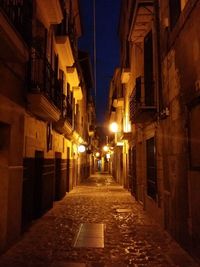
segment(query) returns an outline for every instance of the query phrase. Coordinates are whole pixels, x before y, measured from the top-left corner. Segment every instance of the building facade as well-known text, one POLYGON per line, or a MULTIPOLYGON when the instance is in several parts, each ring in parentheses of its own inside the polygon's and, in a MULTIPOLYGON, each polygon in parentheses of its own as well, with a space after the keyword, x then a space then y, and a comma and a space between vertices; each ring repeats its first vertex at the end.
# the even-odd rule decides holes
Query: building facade
POLYGON ((0 79, 1 83, 0 94, 0 168, 1 172, 0 199, 0 206, 2 211, 0 215, 0 251, 4 250, 28 227, 32 220, 39 217, 52 207, 54 201, 60 199, 90 173, 90 159, 87 153, 79 153, 78 148, 80 144, 90 145, 89 120, 87 112, 90 101, 90 88, 88 88, 87 79, 91 79, 91 71, 85 74, 79 61, 78 46, 78 39, 82 33, 82 28, 80 18, 79 4, 77 0, 55 1, 26 0, 14 1, 3 0, 0 4, 0 28, 1 34, 0 51, 0 79))
MULTIPOLYGON (((120 63, 121 85, 123 89, 123 98, 124 104, 121 113, 120 131, 119 135, 123 143, 123 161, 122 168, 124 185, 128 181, 128 186, 135 197, 152 216, 185 248, 198 258, 200 254, 199 203, 199 142, 200 138, 198 122, 199 106, 199 81, 200 35, 198 30, 200 6, 200 1, 186 0, 167 1, 139 0, 127 0, 122 2, 119 27, 119 32, 121 48, 120 53, 120 63)), ((114 107, 114 101, 110 106, 109 112, 111 121, 113 120, 111 115, 114 107)), ((117 92, 110 88, 111 96, 117 92)))
POLYGON ((200 59, 199 47, 200 45, 200 35, 198 30, 200 6, 200 1, 169 1, 167 5, 164 3, 160 3, 160 41, 161 53, 162 91, 162 114, 164 111, 165 119, 160 123, 163 148, 163 166, 164 170, 163 183, 163 187, 164 193, 163 197, 164 217, 164 224, 167 230, 182 244, 186 247, 190 247, 190 251, 199 257, 200 253, 200 230, 198 225, 200 220, 199 205, 199 198, 198 189, 200 185, 198 177, 200 177, 198 165, 199 157, 198 146, 200 138, 198 127, 199 101, 199 82, 200 72, 198 63, 200 59), (165 115, 167 110, 169 116, 165 115))
POLYGON ((116 68, 112 79, 110 83, 109 94, 109 101, 108 105, 109 109, 109 114, 108 121, 109 125, 113 123, 113 122, 117 123, 117 129, 111 135, 109 139, 110 142, 114 148, 114 153, 112 157, 112 162, 115 167, 112 170, 112 174, 116 181, 120 184, 124 186, 125 186, 125 181, 123 178, 123 148, 120 143, 121 139, 121 134, 123 130, 123 124, 122 126, 123 118, 124 102, 123 89, 121 83, 121 72, 120 68, 116 68))

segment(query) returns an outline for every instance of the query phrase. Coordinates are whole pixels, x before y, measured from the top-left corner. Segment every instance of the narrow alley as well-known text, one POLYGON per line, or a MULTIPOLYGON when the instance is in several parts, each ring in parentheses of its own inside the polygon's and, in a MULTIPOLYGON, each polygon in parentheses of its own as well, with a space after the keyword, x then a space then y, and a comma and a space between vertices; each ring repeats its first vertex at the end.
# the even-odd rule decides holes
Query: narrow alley
POLYGON ((21 237, 19 241, 0 257, 0 266, 3 267, 115 267, 129 267, 127 266, 140 267, 144 266, 153 267, 197 267, 198 265, 176 242, 151 219, 147 215, 140 204, 136 202, 130 193, 121 186, 115 183, 111 175, 96 173, 79 186, 75 188, 61 200, 54 203, 54 207, 39 219, 34 222, 27 232, 21 237))

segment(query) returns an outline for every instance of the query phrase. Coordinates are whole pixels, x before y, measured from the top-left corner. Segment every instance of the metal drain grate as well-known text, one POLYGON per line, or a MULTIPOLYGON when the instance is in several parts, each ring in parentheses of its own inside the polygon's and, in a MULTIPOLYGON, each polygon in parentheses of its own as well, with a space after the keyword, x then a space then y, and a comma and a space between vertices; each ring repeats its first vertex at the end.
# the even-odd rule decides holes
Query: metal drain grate
POLYGON ((125 209, 121 208, 123 209, 117 209, 115 210, 119 213, 131 213, 133 211, 131 209, 127 209, 123 208, 125 209))
POLYGON ((75 239, 74 246, 75 247, 87 247, 100 248, 104 248, 104 224, 86 223, 80 225, 78 232, 75 239))

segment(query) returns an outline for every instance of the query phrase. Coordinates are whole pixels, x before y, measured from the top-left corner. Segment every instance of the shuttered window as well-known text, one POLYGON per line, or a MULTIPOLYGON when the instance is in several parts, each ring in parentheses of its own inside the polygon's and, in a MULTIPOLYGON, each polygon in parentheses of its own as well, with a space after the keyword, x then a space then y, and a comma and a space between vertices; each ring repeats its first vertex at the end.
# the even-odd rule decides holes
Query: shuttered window
POLYGON ((169 9, 170 21, 170 25, 171 29, 173 29, 180 15, 181 11, 181 1, 179 0, 169 0, 169 9))

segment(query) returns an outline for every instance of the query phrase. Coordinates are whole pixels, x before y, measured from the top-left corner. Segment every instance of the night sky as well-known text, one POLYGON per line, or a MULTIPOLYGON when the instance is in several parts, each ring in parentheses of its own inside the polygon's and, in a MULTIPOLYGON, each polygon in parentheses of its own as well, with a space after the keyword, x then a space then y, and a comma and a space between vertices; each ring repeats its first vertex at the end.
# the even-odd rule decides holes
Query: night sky
MULTIPOLYGON (((114 70, 119 64, 119 47, 118 26, 119 20, 120 4, 121 0, 96 0, 96 43, 96 80, 97 84, 96 89, 96 101, 97 124, 102 124, 104 121, 107 108, 108 95, 109 89, 109 84, 114 72, 114 70)), ((82 36, 79 40, 79 48, 90 53, 92 64, 94 61, 94 48, 94 34, 93 11, 93 0, 80 0, 81 16, 83 32, 82 36)))

